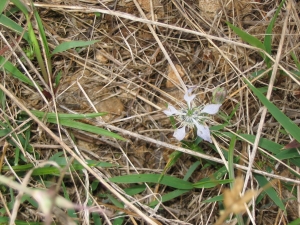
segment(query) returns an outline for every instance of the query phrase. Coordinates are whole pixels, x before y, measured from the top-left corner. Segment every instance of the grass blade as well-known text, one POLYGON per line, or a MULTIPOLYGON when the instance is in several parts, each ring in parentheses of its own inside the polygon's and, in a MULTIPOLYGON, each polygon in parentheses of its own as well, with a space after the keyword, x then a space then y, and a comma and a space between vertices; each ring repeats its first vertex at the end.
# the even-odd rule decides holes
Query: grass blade
POLYGON ((226 22, 229 27, 244 41, 248 43, 253 46, 260 48, 260 49, 265 50, 265 46, 264 45, 260 40, 244 31, 228 22, 226 22))
POLYGON ((42 22, 42 21, 38 13, 38 12, 33 4, 32 0, 31 3, 31 5, 33 9, 34 13, 34 16, 37 23, 39 32, 41 39, 42 44, 45 51, 45 54, 47 62, 46 66, 48 67, 49 75, 51 78, 52 76, 52 67, 51 56, 49 47, 46 36, 42 22))
MULTIPOLYGON (((4 69, 12 75, 12 76, 29 85, 35 87, 35 86, 31 80, 17 69, 13 64, 8 61, 2 56, 0 56, 0 70, 3 64, 4 69)), ((40 88, 39 86, 40 90, 42 90, 41 86, 40 88)))
POLYGON ((0 14, 2 14, 2 13, 6 8, 8 4, 9 0, 4 0, 0 1, 0 14))
POLYGON ((6 16, 2 14, 1 16, 0 14, 0 24, 1 24, 11 30, 19 34, 22 34, 24 32, 23 38, 29 43, 30 41, 28 32, 24 31, 23 27, 22 27, 18 24, 6 16))
POLYGON ((266 30, 266 32, 264 40, 264 44, 266 52, 271 55, 272 41, 272 32, 275 22, 282 7, 285 1, 286 0, 283 0, 278 7, 273 17, 266 30))
POLYGON ((31 112, 37 117, 41 119, 45 118, 48 119, 53 119, 57 118, 61 120, 62 119, 82 119, 93 118, 106 115, 108 113, 95 113, 79 114, 75 114, 55 113, 49 113, 43 112, 36 110, 32 110, 31 112))
MULTIPOLYGON (((271 187, 264 190, 267 194, 274 202, 280 209, 284 211, 285 209, 285 207, 283 203, 280 198, 279 199, 277 192, 273 189, 275 188, 271 187)), ((260 186, 261 187, 263 187, 269 184, 269 182, 264 176, 256 174, 254 174, 254 175, 260 186)))
POLYGON ((273 116, 282 126, 282 127, 286 129, 286 131, 292 135, 294 139, 296 139, 299 143, 300 141, 300 128, 289 118, 283 113, 272 103, 259 91, 249 82, 246 79, 245 81, 249 87, 273 116))
POLYGON ((111 178, 110 179, 111 182, 120 183, 127 183, 125 184, 134 183, 145 182, 154 183, 158 183, 159 180, 161 181, 159 183, 168 186, 179 189, 189 190, 193 189, 193 187, 192 183, 183 180, 178 178, 166 175, 164 175, 161 179, 161 174, 134 174, 132 175, 119 176, 111 178))
POLYGON ((95 43, 99 41, 97 40, 92 40, 90 41, 76 41, 64 42, 59 45, 53 50, 52 54, 56 54, 73 48, 82 47, 94 44, 95 43))
MULTIPOLYGON (((64 119, 59 121, 60 125, 66 126, 71 128, 75 128, 77 129, 87 131, 96 134, 109 137, 114 138, 121 140, 125 140, 124 138, 119 135, 104 129, 91 125, 83 123, 73 120, 64 119)), ((48 119, 47 121, 51 123, 57 124, 57 120, 55 119, 48 119)))
MULTIPOLYGON (((162 202, 166 202, 178 197, 190 191, 188 190, 183 190, 180 189, 173 191, 166 194, 161 197, 160 201, 162 202)), ((158 200, 156 200, 152 201, 149 205, 149 207, 154 207, 159 203, 158 200)))

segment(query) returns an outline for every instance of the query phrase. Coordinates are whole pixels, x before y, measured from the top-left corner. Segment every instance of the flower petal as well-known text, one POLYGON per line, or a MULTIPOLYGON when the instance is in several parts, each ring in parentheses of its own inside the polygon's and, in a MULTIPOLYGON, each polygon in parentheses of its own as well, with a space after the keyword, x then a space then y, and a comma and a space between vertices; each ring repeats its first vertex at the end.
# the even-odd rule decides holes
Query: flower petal
POLYGON ((191 89, 188 89, 184 96, 184 99, 187 103, 189 108, 191 108, 191 101, 193 101, 193 100, 196 96, 194 93, 192 96, 191 92, 192 92, 194 88, 189 88, 191 89))
POLYGON ((169 104, 168 109, 163 111, 167 116, 178 115, 179 114, 178 110, 174 109, 176 108, 171 105, 170 106, 169 104))
POLYGON ((217 113, 218 112, 220 107, 222 104, 209 104, 205 106, 204 105, 203 111, 202 109, 201 113, 207 113, 212 115, 217 113))
POLYGON ((197 130, 197 136, 201 137, 202 139, 211 143, 212 143, 212 140, 211 140, 209 127, 205 125, 203 125, 199 123, 195 120, 194 121, 195 126, 196 124, 197 130))
POLYGON ((186 126, 184 126, 181 128, 176 129, 173 135, 173 137, 174 137, 179 141, 183 140, 186 134, 186 130, 185 132, 186 126))

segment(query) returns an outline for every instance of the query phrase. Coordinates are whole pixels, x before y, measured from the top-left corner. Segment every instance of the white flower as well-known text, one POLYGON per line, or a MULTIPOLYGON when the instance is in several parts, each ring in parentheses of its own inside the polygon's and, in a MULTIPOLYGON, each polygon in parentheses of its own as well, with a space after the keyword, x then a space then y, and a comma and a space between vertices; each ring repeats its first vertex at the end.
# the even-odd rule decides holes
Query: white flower
POLYGON ((204 122, 208 117, 204 115, 207 114, 213 115, 219 111, 221 104, 209 104, 202 107, 198 107, 192 108, 191 105, 192 102, 195 97, 195 95, 190 94, 194 88, 190 88, 184 96, 185 101, 187 102, 188 108, 184 109, 177 110, 176 108, 171 105, 168 106, 168 109, 163 111, 167 116, 175 116, 181 123, 180 128, 176 129, 173 135, 179 141, 183 140, 186 134, 186 127, 193 129, 196 125, 197 131, 197 136, 201 137, 202 139, 211 143, 210 131, 208 126, 204 122))

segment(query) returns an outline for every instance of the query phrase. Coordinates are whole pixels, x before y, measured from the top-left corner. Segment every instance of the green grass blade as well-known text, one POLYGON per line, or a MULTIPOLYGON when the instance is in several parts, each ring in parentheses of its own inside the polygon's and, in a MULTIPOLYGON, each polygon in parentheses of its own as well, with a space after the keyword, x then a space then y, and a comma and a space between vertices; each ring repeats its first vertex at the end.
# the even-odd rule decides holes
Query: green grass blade
MULTIPOLYGON (((162 196, 160 200, 162 202, 166 202, 176 198, 183 195, 184 194, 190 191, 188 190, 182 190, 178 189, 180 190, 176 190, 168 193, 162 196)), ((160 202, 157 200, 152 201, 149 205, 149 207, 154 207, 160 202)))
POLYGON ((24 33, 23 38, 24 39, 28 42, 30 42, 29 36, 28 32, 24 32, 25 31, 24 30, 23 27, 18 24, 6 16, 2 14, 1 16, 0 14, 0 24, 1 24, 11 30, 19 34, 20 34, 24 33))
POLYGON ((224 199, 223 195, 220 195, 213 197, 203 201, 202 203, 207 203, 216 202, 220 202, 224 200, 224 199))
MULTIPOLYGON (((229 179, 230 179, 234 180, 235 176, 234 171, 234 149, 236 141, 236 136, 234 135, 231 140, 230 143, 228 153, 228 162, 229 172, 228 170, 229 174, 229 179)), ((233 187, 233 183, 230 184, 231 190, 233 187)))
POLYGON ((36 110, 32 110, 31 112, 37 117, 41 119, 45 118, 46 119, 53 119, 57 118, 61 120, 64 119, 82 119, 93 118, 103 116, 107 114, 108 113, 95 113, 79 114, 75 114, 55 113, 51 113, 43 112, 36 110))
POLYGON ((293 137, 295 139, 299 142, 300 142, 300 128, 289 118, 283 113, 272 103, 259 91, 249 82, 246 80, 245 82, 247 83, 249 87, 253 92, 259 99, 263 104, 269 111, 273 116, 282 126, 282 127, 286 129, 286 131, 290 133, 293 137))
MULTIPOLYGON (((35 87, 32 81, 26 76, 17 69, 13 64, 8 61, 2 56, 0 56, 0 70, 3 64, 4 69, 12 75, 12 76, 29 85, 35 87)), ((41 91, 42 88, 39 87, 41 91)))
MULTIPOLYGON (((264 190, 267 194, 274 202, 280 209, 284 211, 285 209, 285 207, 283 203, 279 197, 277 193, 274 189, 275 188, 271 187, 264 190)), ((258 182, 261 188, 269 184, 269 181, 263 176, 258 174, 254 174, 254 176, 258 182)))
POLYGON ((47 113, 33 110, 32 113, 39 118, 42 119, 46 120, 47 122, 57 124, 57 118, 59 121, 60 125, 62 125, 73 128, 86 131, 97 134, 114 138, 121 140, 125 140, 124 138, 119 135, 96 126, 91 125, 83 123, 73 120, 74 119, 78 119, 91 118, 101 116, 107 114, 105 113, 99 113, 79 114, 66 114, 60 113, 56 115, 55 113, 47 113))
POLYGON ((15 6, 16 4, 16 7, 20 9, 26 17, 29 16, 29 13, 25 5, 19 0, 11 0, 11 1, 15 6))
POLYGON ((265 50, 265 46, 264 45, 260 40, 244 31, 228 22, 226 22, 229 27, 244 41, 248 43, 253 46, 260 48, 260 49, 265 50))
POLYGON ((201 163, 200 161, 197 161, 191 165, 184 177, 183 180, 187 181, 198 167, 201 163))
POLYGON ((296 65, 298 70, 300 71, 300 63, 298 59, 298 58, 294 52, 291 52, 290 54, 294 61, 296 65))
MULTIPOLYGON (((104 129, 91 125, 79 122, 72 120, 65 119, 59 121, 60 125, 66 126, 71 128, 75 128, 77 129, 87 131, 96 134, 109 137, 114 138, 121 140, 125 140, 124 138, 119 135, 104 129)), ((47 121, 51 123, 57 124, 57 120, 55 119, 48 119, 47 121)))
POLYGON ((193 187, 192 183, 183 180, 178 178, 166 175, 165 175, 161 178, 161 174, 132 174, 134 175, 129 175, 119 176, 111 178, 110 179, 111 182, 120 183, 127 183, 125 184, 134 183, 146 182, 153 183, 157 183, 160 179, 160 182, 158 183, 168 186, 179 189, 189 190, 193 189, 193 187))
POLYGON ((99 41, 97 40, 92 40, 90 41, 76 41, 64 42, 59 45, 54 49, 52 53, 53 55, 73 48, 82 47, 94 44, 95 43, 99 41))
POLYGON ((226 179, 224 180, 211 180, 201 181, 194 184, 192 185, 196 188, 212 188, 216 186, 221 184, 225 184, 233 182, 233 180, 231 179, 226 179))
POLYGON ((38 13, 38 12, 32 2, 31 0, 31 5, 33 9, 35 19, 37 23, 39 32, 41 39, 42 44, 44 48, 46 57, 47 63, 46 65, 48 66, 49 76, 52 77, 52 67, 51 56, 49 47, 46 36, 44 29, 44 27, 41 19, 38 13))
MULTIPOLYGON (((1 90, 0 91, 0 106, 3 111, 5 111, 6 107, 6 97, 5 93, 1 90)), ((1 138, 1 133, 2 129, 0 129, 0 136, 1 138)))
MULTIPOLYGON (((216 186, 221 183, 220 179, 222 179, 227 172, 228 172, 225 166, 223 166, 212 175, 210 176, 212 177, 207 177, 202 179, 198 182, 194 184, 193 185, 198 188, 202 187, 203 188, 211 188, 216 186)), ((233 182, 231 181, 232 180, 224 182, 226 183, 233 182)))
POLYGON ((300 223, 300 218, 297 219, 288 224, 289 225, 299 225, 300 223))
POLYGON ((0 14, 2 14, 2 13, 6 8, 8 4, 9 0, 1 0, 0 3, 0 14))
POLYGON ((264 40, 264 44, 266 52, 271 55, 272 45, 272 32, 275 22, 282 7, 285 1, 286 0, 283 0, 278 7, 273 17, 266 30, 266 32, 264 40))

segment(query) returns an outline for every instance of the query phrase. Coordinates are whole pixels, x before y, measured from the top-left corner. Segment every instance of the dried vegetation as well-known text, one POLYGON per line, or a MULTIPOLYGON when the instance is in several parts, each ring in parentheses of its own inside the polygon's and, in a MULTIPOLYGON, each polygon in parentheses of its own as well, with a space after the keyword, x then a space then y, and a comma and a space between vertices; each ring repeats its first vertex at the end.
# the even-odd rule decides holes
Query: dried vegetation
MULTIPOLYGON (((180 144, 172 137, 173 131, 170 121, 161 111, 169 104, 183 104, 184 84, 197 86, 197 100, 201 105, 212 101, 212 91, 217 87, 227 88, 228 97, 220 110, 228 116, 236 106, 238 108, 226 130, 235 133, 256 134, 258 129, 262 129, 261 136, 279 144, 286 145, 291 141, 271 115, 266 113, 264 127, 259 127, 262 105, 245 85, 243 78, 253 79, 253 72, 267 68, 256 48, 246 44, 225 24, 226 20, 262 41, 270 21, 280 2, 276 0, 239 1, 205 0, 194 1, 184 0, 144 0, 68 1, 45 0, 35 3, 44 25, 49 44, 52 49, 62 42, 72 40, 100 40, 95 45, 54 55, 53 59, 54 77, 60 70, 63 76, 51 100, 44 97, 38 91, 1 71, 1 82, 9 92, 13 93, 26 108, 44 111, 71 113, 109 112, 103 118, 84 121, 94 125, 106 122, 103 127, 119 133, 128 141, 120 141, 98 136, 76 129, 62 129, 55 125, 47 125, 57 135, 61 135, 61 140, 71 148, 80 152, 83 158, 109 162, 118 164, 120 168, 94 170, 104 178, 136 173, 163 173, 170 155, 180 144), (97 16, 93 13, 96 9, 101 13, 97 16), (161 145, 162 141, 172 145, 161 145)), ((203 203, 203 201, 221 194, 223 187, 219 185, 208 189, 195 189, 177 198, 159 205, 160 209, 150 209, 147 205, 157 196, 170 192, 171 188, 163 186, 149 186, 146 190, 127 199, 136 205, 144 216, 139 215, 129 207, 124 209, 115 206, 101 195, 108 190, 100 185, 92 193, 95 203, 106 209, 102 216, 105 225, 119 214, 126 218, 124 224, 142 224, 145 218, 152 217, 152 224, 213 224, 220 215, 220 203, 203 203)), ((299 31, 300 27, 299 14, 299 3, 292 1, 292 8, 287 16, 286 5, 280 12, 273 31, 272 49, 275 59, 280 39, 284 37, 284 41, 279 64, 288 70, 296 70, 296 66, 290 55, 291 50, 299 57, 299 31), (288 16, 288 24, 282 36, 283 21, 288 16)), ((290 201, 293 190, 287 190, 280 181, 271 183, 284 201, 287 210, 284 214, 267 196, 252 212, 248 211, 249 216, 259 224, 283 224, 299 217, 298 206, 290 201)), ((294 80, 288 75, 278 72, 274 84, 271 101, 298 125, 300 119, 299 80, 294 80)), ((31 132, 30 143, 34 148, 33 152, 23 154, 35 165, 42 161, 63 150, 41 127, 33 124, 31 132), (39 161, 34 157, 39 154, 39 161)), ((20 41, 21 48, 13 47, 13 53, 5 49, 8 43, 14 47, 18 38, 6 28, 1 27, 2 34, 0 54, 19 67, 18 59, 22 59, 21 51, 25 48, 20 41)), ((86 200, 85 186, 88 182, 82 180, 84 176, 75 174, 73 178, 68 175, 63 178, 71 200, 79 204, 86 200)), ((183 178, 192 164, 200 158, 191 154, 183 154, 173 167, 166 171, 167 175, 183 178)), ((16 133, 18 125, 15 121, 20 110, 14 99, 7 97, 6 111, 1 110, 1 119, 8 117, 16 133)), ((44 216, 31 206, 23 204, 19 210, 18 219, 28 221, 43 221, 44 216)), ((247 166, 252 145, 245 142, 237 141, 234 155, 241 155, 240 164, 247 166)), ((195 182, 212 175, 218 168, 217 164, 204 169, 200 166, 191 176, 190 181, 195 182)), ((43 84, 37 75, 37 65, 33 59, 33 65, 25 61, 25 68, 37 83, 43 84)), ((297 179, 288 172, 288 167, 278 164, 280 168, 274 168, 273 173, 283 178, 297 179)), ((253 168, 264 171, 266 156, 258 151, 253 168)), ((263 91, 268 87, 270 78, 267 74, 252 82, 263 91)), ((219 154, 208 143, 202 142, 200 145, 206 155, 213 157, 220 158, 219 154)), ((214 144, 224 149, 228 149, 230 138, 215 138, 214 144)), ((248 185, 239 180, 239 184, 248 189, 257 190, 257 183, 252 175, 248 185)), ((111 183, 112 188, 124 195, 123 189, 130 186, 121 184, 117 185, 111 183)), ((58 210, 53 210, 53 220, 60 222, 64 218, 58 210)), ((21 13, 15 13, 12 18, 19 24, 25 23, 21 13)), ((79 224, 86 224, 87 220, 83 212, 78 212, 79 224)), ((15 157, 12 148, 8 147, 5 154, 7 160, 15 157)), ((10 197, 1 195, 1 209, 6 205, 10 197)), ((30 185, 34 187, 46 187, 32 179, 30 185)), ((242 209, 233 212, 245 212, 244 203, 248 203, 252 196, 247 201, 240 203, 242 209)), ((57 182, 58 176, 46 181, 53 185, 57 182)), ((86 176, 91 183, 96 179, 92 174, 86 176)), ((222 119, 216 116, 215 124, 223 123, 222 119)), ((12 171, 6 171, 6 176, 12 175, 12 171)), ((13 5, 8 5, 7 10, 11 9, 13 5)), ((69 221, 64 224, 73 224, 69 221)))

